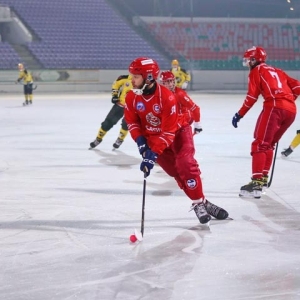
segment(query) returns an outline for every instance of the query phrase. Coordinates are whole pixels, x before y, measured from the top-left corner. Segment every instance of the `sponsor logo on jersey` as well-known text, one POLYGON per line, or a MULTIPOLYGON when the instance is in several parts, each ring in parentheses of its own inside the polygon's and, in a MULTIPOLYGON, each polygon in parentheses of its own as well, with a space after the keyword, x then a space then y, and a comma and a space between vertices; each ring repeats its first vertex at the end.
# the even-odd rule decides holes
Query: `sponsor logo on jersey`
POLYGON ((155 116, 154 116, 152 112, 151 112, 147 114, 146 117, 147 122, 153 126, 157 127, 160 126, 161 122, 159 118, 155 116))
POLYGON ((158 104, 154 104, 153 108, 154 112, 159 113, 160 113, 160 106, 158 104))
POLYGON ((197 185, 197 181, 194 179, 188 179, 186 182, 186 183, 188 187, 188 188, 193 189, 195 189, 197 185))
POLYGON ((136 109, 139 111, 145 111, 145 108, 144 103, 140 102, 139 101, 136 105, 136 109))
POLYGON ((153 127, 146 125, 145 127, 147 131, 158 133, 162 132, 161 131, 161 128, 159 127, 153 127))

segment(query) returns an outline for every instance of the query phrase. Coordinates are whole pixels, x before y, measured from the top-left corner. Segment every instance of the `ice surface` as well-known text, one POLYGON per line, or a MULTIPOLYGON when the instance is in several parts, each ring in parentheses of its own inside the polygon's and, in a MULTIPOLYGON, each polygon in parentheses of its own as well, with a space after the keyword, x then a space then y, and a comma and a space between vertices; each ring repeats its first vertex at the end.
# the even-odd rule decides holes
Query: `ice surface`
POLYGON ((218 221, 212 220, 209 229, 200 225, 194 213, 189 211, 191 202, 169 177, 157 165, 147 180, 144 241, 132 245, 128 240, 135 228, 140 228, 143 180, 143 175, 139 170, 140 157, 135 144, 129 135, 119 150, 112 151, 112 145, 118 135, 120 123, 113 128, 97 148, 88 151, 89 143, 95 139, 98 129, 111 107, 110 94, 90 95, 35 95, 32 107, 22 107, 23 95, 5 95, 0 96, 0 284, 0 300, 70 300, 75 299, 90 300, 133 299, 169 300, 238 300, 253 299, 292 300, 300 299, 300 203, 299 199, 300 159, 300 148, 295 150, 288 159, 281 159, 280 151, 289 144, 299 128, 299 116, 280 142, 273 182, 266 195, 259 200, 243 199, 238 197, 239 188, 250 180, 251 172, 250 148, 255 122, 262 107, 261 99, 240 122, 238 130, 232 127, 231 118, 244 101, 244 94, 192 94, 193 99, 201 106, 203 132, 195 137, 196 157, 200 165, 205 193, 209 200, 227 209, 234 220, 218 221))

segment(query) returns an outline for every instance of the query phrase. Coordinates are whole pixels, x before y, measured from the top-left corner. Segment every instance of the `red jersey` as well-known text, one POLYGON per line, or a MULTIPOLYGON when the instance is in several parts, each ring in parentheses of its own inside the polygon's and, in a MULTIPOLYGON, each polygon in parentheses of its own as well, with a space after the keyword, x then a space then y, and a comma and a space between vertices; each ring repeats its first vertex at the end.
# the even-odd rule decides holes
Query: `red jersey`
POLYGON ((193 101, 184 90, 176 86, 174 92, 177 100, 179 111, 180 113, 184 115, 188 123, 191 124, 195 121, 196 122, 200 122, 200 107, 193 102, 193 101))
POLYGON ((133 139, 136 140, 138 136, 143 136, 147 139, 147 143, 151 150, 158 154, 162 153, 164 149, 170 146, 174 140, 175 134, 180 127, 180 118, 178 117, 177 104, 175 96, 171 91, 157 83, 156 84, 156 88, 154 93, 150 95, 136 95, 132 90, 127 93, 125 100, 126 104, 124 112, 125 119, 130 133, 133 139))
POLYGON ((262 63, 250 71, 248 79, 248 90, 246 98, 241 108, 238 113, 242 116, 244 116, 257 100, 260 94, 264 97, 264 107, 274 107, 286 110, 291 112, 296 113, 296 109, 295 100, 299 96, 300 92, 300 82, 297 80, 288 76, 283 70, 270 66, 264 63, 262 63))

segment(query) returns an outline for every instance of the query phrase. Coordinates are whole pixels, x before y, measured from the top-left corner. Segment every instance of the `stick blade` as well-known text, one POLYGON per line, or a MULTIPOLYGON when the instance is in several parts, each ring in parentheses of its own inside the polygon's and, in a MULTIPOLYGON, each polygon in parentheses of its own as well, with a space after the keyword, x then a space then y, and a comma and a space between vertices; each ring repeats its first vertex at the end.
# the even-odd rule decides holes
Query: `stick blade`
POLYGON ((141 242, 143 240, 143 236, 141 232, 139 230, 135 229, 134 228, 134 233, 137 239, 137 240, 141 242))

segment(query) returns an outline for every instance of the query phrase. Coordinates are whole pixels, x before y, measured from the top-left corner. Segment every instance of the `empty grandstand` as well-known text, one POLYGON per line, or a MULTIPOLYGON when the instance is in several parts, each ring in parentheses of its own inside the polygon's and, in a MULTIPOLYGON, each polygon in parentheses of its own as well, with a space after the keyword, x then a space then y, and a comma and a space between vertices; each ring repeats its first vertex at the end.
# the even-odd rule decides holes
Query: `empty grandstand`
MULTIPOLYGON (((300 66, 300 52, 299 48, 300 30, 300 23, 298 18, 299 10, 288 6, 289 4, 281 0, 267 1, 256 0, 255 6, 251 1, 243 0, 238 12, 235 6, 230 7, 222 1, 215 0, 205 4, 192 0, 179 0, 173 6, 169 0, 148 1, 142 5, 140 1, 132 0, 125 1, 117 0, 87 0, 83 2, 78 0, 53 1, 27 0, 2 0, 1 5, 10 11, 10 19, 2 19, 0 13, 0 34, 2 38, 0 49, 3 54, 0 60, 0 69, 14 69, 18 62, 22 61, 32 69, 126 69, 129 61, 138 56, 148 56, 157 60, 163 69, 170 68, 170 59, 179 58, 184 67, 202 70, 242 70, 241 59, 244 50, 254 45, 261 45, 267 50, 269 63, 290 70, 297 70, 300 66), (266 6, 273 4, 272 8, 266 13, 266 6)), ((230 0, 231 5, 236 0, 230 0)))

